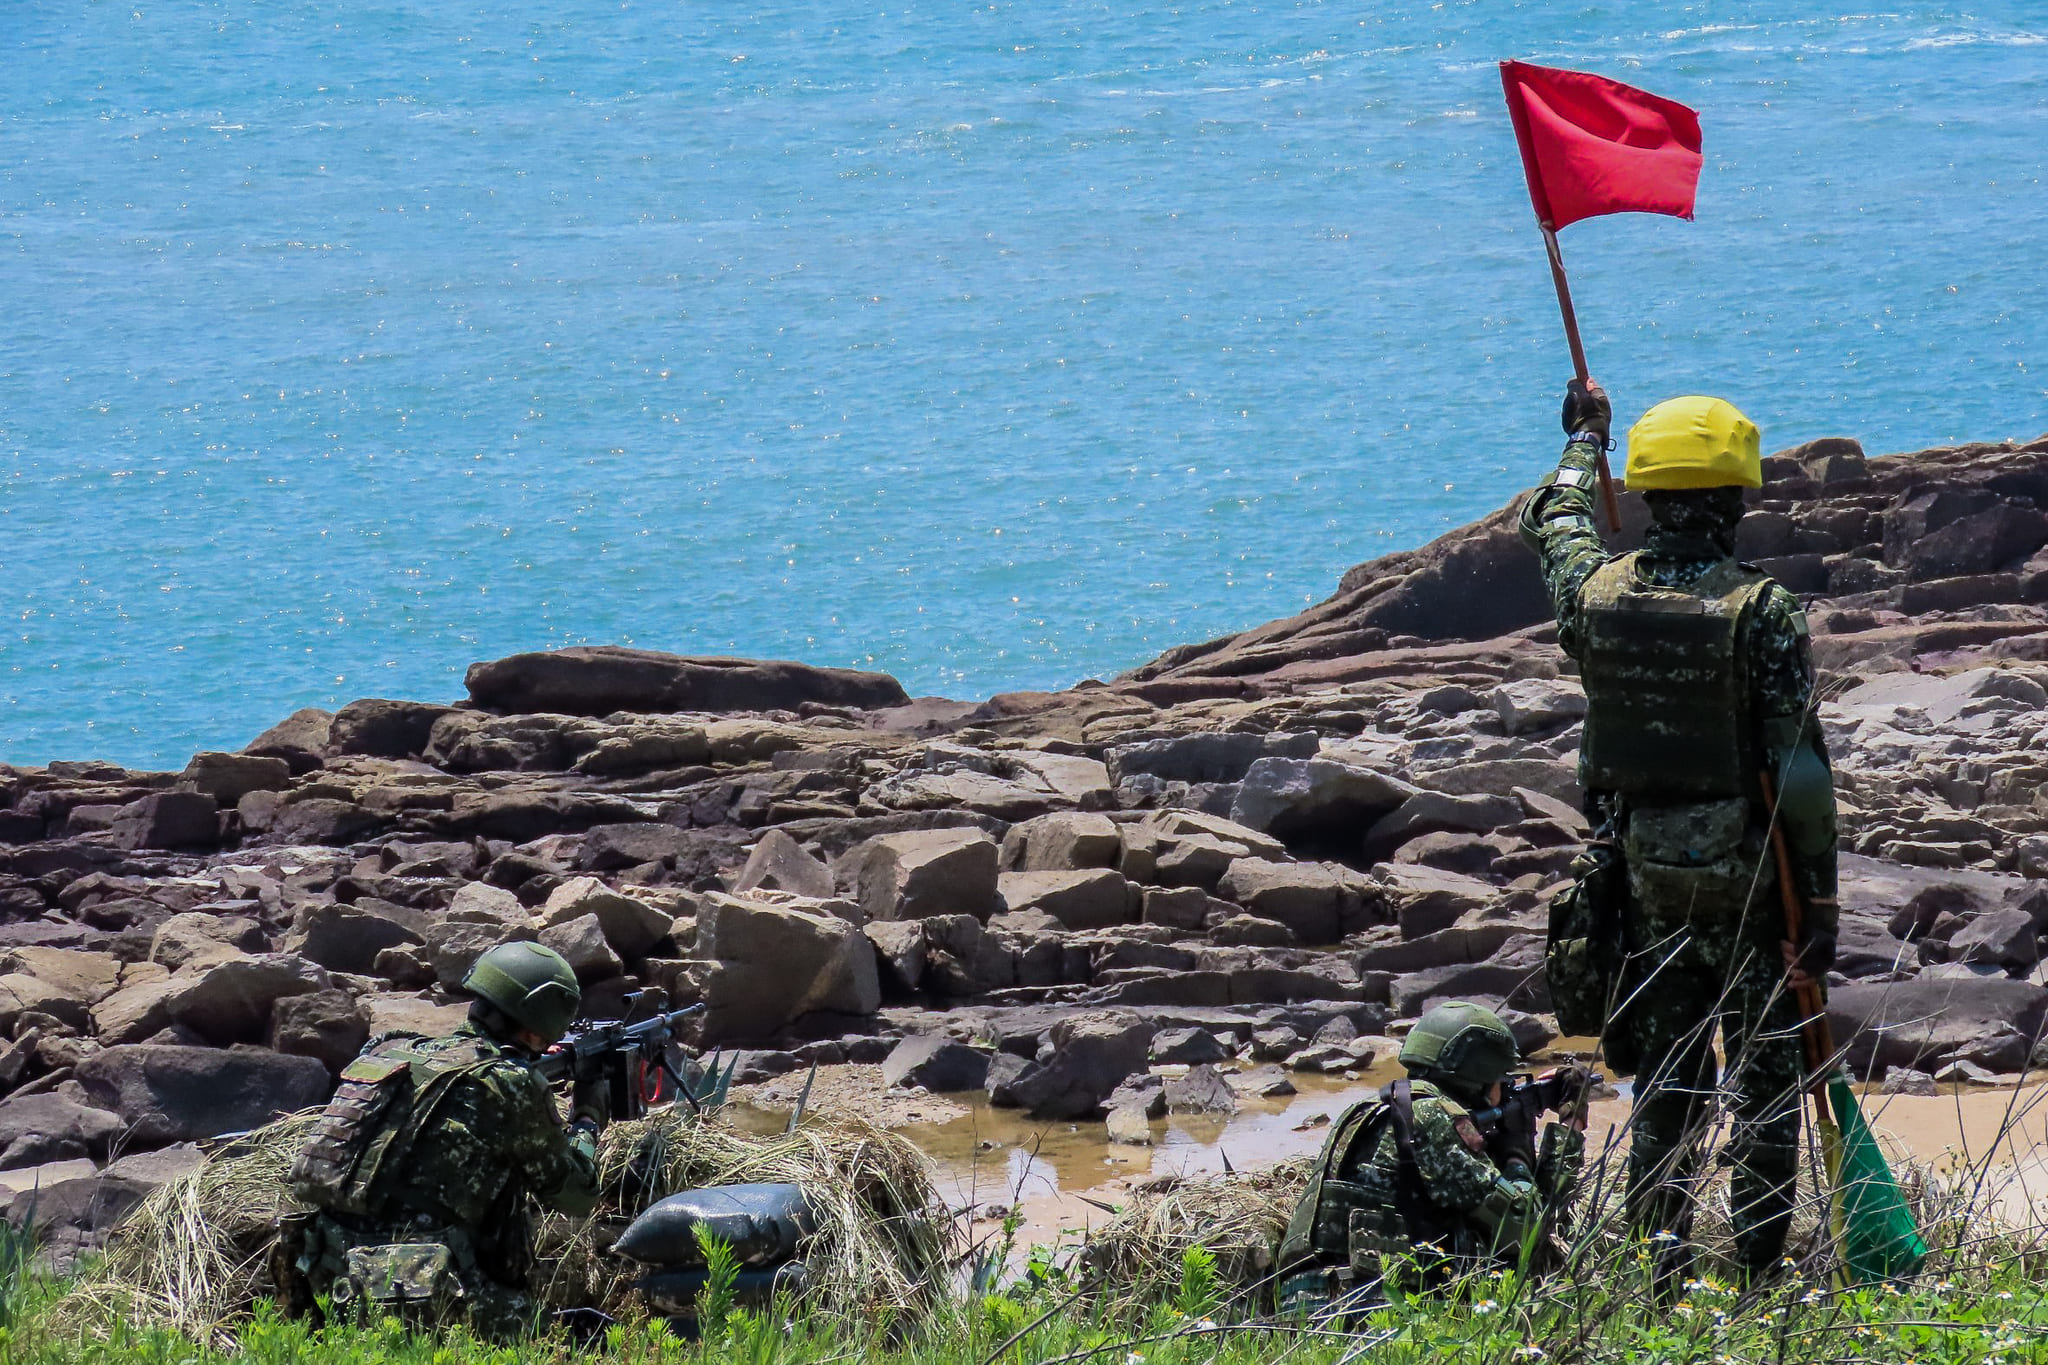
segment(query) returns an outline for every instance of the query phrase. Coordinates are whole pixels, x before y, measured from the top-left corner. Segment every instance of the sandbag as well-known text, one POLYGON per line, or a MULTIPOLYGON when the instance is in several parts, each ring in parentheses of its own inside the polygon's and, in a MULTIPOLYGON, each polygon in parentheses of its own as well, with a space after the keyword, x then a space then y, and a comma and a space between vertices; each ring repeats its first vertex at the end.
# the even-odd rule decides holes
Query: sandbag
MULTIPOLYGON (((688 1319, 694 1317, 702 1294, 709 1281, 708 1272, 701 1270, 660 1270, 637 1282, 645 1295, 649 1309, 657 1314, 688 1319)), ((806 1287, 809 1277, 808 1267, 800 1261, 787 1261, 778 1265, 741 1271, 732 1284, 735 1303, 745 1307, 764 1307, 772 1303, 778 1294, 798 1295, 806 1287)))
POLYGON ((815 1221, 799 1186, 792 1184, 743 1184, 682 1191, 660 1200, 632 1221, 613 1248, 617 1253, 642 1264, 667 1268, 701 1269, 705 1263, 697 1235, 698 1228, 730 1246, 744 1266, 770 1265, 792 1258, 800 1240, 815 1230, 815 1221))

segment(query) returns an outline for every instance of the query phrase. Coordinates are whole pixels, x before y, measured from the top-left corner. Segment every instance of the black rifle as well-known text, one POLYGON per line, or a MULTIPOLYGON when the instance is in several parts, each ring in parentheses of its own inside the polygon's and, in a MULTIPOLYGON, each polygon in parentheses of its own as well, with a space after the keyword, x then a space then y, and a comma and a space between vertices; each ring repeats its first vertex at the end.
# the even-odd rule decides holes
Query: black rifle
MULTIPOLYGON (((703 1107, 695 1079, 678 1070, 668 1053, 682 1022, 705 1008, 701 1003, 680 1010, 656 1014, 636 1022, 617 1020, 592 1022, 571 1030, 539 1060, 539 1073, 553 1085, 566 1080, 579 1090, 594 1083, 604 1086, 610 1120, 640 1118, 650 1105, 681 1096, 695 1110, 703 1107)), ((629 1011, 640 995, 636 992, 625 999, 629 1011)))
POLYGON ((1542 1114, 1575 1107, 1584 1102, 1588 1090, 1604 1077, 1591 1067, 1564 1066, 1542 1077, 1520 1074, 1510 1077, 1500 1104, 1471 1114, 1474 1124, 1488 1136, 1490 1146, 1497 1146, 1504 1152, 1520 1152, 1534 1162, 1536 1154, 1536 1122, 1542 1114))

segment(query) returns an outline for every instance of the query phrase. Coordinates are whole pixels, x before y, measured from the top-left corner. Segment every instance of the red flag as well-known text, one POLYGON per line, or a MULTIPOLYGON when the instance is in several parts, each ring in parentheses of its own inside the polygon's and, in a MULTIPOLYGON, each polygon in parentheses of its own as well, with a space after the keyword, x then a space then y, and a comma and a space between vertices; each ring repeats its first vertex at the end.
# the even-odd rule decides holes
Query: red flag
POLYGON ((1697 182, 1702 167, 1701 134, 1697 113, 1682 104, 1598 75, 1507 61, 1501 63, 1502 80, 1538 221, 1555 230, 1586 217, 1637 210, 1692 219, 1697 182))

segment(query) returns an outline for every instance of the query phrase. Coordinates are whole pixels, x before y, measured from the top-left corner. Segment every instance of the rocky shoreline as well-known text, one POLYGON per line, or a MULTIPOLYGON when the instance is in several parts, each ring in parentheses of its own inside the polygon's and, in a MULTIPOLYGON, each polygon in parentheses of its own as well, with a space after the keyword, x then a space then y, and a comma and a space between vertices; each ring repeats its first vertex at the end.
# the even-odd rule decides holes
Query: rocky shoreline
MULTIPOLYGON (((457 705, 374 699, 288 716, 238 753, 199 753, 182 772, 138 772, 88 761, 0 771, 0 1163, 0 1181, 59 1253, 89 1244, 153 1184, 197 1160, 197 1143, 325 1099, 337 1070, 374 1031, 440 1028, 462 1016, 450 992, 478 953, 509 938, 538 937, 575 963, 592 1012, 618 1011, 636 989, 705 1005, 700 1042, 743 1051, 743 1081, 830 1063, 881 1063, 892 1085, 987 1094, 1045 1117, 1104 1122, 1131 1139, 1165 1109, 1228 1110, 1238 1093, 1283 1094, 1289 1070, 1358 1071, 1432 1001, 1455 995, 1499 1002, 1531 1047, 1553 1039, 1540 962, 1545 915, 1583 833, 1574 765, 1584 698, 1555 645, 1539 580, 1507 509, 1418 549, 1354 568, 1328 601, 1296 617, 1169 653, 1112 681, 971 702, 909 698, 892 678, 845 670, 586 647, 475 664, 457 705)), ((1856 1067, 1903 1090, 2019 1072, 2034 1064, 2048 1004, 2048 759, 2048 440, 1867 459, 1853 441, 1831 439, 1773 456, 1739 547, 1809 602, 1843 820, 1843 948, 1829 1006, 1856 1067)), ((1622 543, 1641 535, 1643 509, 1626 497, 1622 543)))

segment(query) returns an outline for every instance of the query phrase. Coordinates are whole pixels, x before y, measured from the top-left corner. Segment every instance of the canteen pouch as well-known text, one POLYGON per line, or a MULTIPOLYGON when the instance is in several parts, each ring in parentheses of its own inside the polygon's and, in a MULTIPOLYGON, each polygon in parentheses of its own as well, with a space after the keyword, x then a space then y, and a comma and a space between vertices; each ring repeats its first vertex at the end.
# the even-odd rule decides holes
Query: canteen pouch
POLYGON ((1621 913, 1627 897, 1627 874, 1620 851, 1611 840, 1595 840, 1573 861, 1573 882, 1551 902, 1544 962, 1551 1001, 1561 1032, 1567 1035, 1599 1036, 1607 1029, 1609 1008, 1615 1000, 1622 959, 1621 913))

